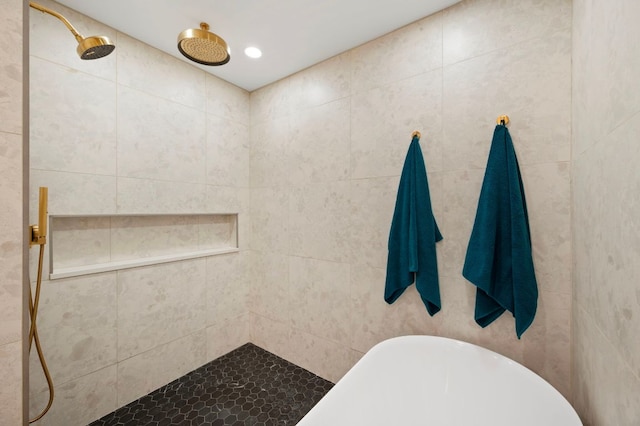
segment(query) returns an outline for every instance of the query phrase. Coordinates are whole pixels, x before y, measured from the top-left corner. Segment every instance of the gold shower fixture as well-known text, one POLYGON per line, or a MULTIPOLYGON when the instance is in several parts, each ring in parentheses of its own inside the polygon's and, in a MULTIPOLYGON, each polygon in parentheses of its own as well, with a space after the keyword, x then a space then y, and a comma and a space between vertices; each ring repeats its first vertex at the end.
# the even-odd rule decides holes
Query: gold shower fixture
POLYGON ((209 24, 202 22, 199 29, 188 29, 183 31, 179 34, 177 46, 179 51, 186 57, 195 62, 203 65, 216 66, 223 65, 229 62, 230 58, 230 53, 226 42, 219 36, 209 31, 209 24))
POLYGON ((47 226, 48 202, 48 187, 40 187, 39 192, 39 216, 38 225, 30 225, 31 237, 30 246, 36 245, 39 246, 39 257, 35 290, 35 294, 32 294, 31 285, 28 285, 29 297, 29 311, 30 317, 29 340, 29 353, 31 350, 33 343, 35 343, 37 353, 49 390, 49 399, 45 408, 34 418, 29 420, 29 423, 34 423, 44 416, 52 406, 54 398, 54 386, 51 375, 46 362, 40 341, 37 326, 37 319, 42 281, 42 271, 44 259, 44 251, 46 242, 47 226))
POLYGON ((29 7, 51 15, 61 20, 74 36, 78 43, 77 52, 81 59, 86 60, 97 59, 108 55, 115 49, 115 45, 111 42, 109 38, 105 36, 91 36, 84 38, 63 15, 34 2, 30 2, 29 7))
POLYGON ((39 217, 38 224, 30 226, 31 233, 31 237, 30 246, 37 245, 42 245, 46 244, 47 224, 47 216, 48 194, 48 187, 41 187, 39 191, 39 217))

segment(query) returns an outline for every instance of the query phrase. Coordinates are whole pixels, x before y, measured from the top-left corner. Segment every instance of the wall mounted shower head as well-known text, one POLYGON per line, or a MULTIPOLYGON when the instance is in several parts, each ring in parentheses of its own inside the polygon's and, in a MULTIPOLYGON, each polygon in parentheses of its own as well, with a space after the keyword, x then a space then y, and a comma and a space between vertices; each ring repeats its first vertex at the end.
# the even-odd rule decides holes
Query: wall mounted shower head
POLYGON ((115 45, 111 42, 109 38, 105 36, 92 36, 85 38, 81 35, 78 32, 65 17, 58 13, 39 4, 33 2, 29 2, 30 7, 53 16, 61 20, 74 36, 78 43, 77 52, 81 59, 86 60, 97 59, 108 55, 115 49, 115 45))
POLYGON ((195 62, 203 65, 216 66, 223 65, 229 62, 230 58, 229 48, 224 40, 215 34, 208 31, 210 26, 204 22, 200 24, 200 29, 187 29, 179 34, 177 46, 179 51, 186 57, 195 62))
POLYGON ((98 59, 108 55, 115 49, 115 45, 105 36, 90 36, 80 41, 77 48, 77 52, 82 60, 98 59))

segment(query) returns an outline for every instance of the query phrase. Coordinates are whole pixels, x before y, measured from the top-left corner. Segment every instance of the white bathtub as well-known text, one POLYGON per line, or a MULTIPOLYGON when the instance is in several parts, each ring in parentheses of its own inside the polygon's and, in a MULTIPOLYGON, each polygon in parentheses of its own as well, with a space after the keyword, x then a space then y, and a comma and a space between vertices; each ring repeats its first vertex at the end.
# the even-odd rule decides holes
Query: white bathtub
POLYGON ((570 426, 582 424, 574 409, 562 395, 546 381, 520 364, 485 348, 451 339, 432 336, 403 336, 381 342, 368 351, 363 357, 297 425, 302 426, 399 426, 422 425, 447 426, 451 425, 496 426, 570 426))

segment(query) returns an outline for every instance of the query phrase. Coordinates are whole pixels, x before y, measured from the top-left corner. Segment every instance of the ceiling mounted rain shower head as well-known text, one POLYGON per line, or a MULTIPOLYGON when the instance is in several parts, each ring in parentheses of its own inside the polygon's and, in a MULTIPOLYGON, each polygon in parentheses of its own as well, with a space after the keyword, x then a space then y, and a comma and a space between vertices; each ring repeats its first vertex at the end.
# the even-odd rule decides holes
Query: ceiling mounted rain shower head
POLYGON ((216 66, 223 65, 229 62, 230 58, 229 48, 224 40, 215 34, 208 31, 210 26, 204 22, 200 24, 200 29, 187 29, 179 34, 177 46, 179 51, 186 57, 195 62, 203 65, 216 66))
POLYGON ((115 49, 115 45, 111 42, 109 38, 105 36, 92 36, 85 38, 81 35, 78 32, 65 17, 58 13, 39 4, 33 2, 29 2, 30 7, 53 16, 61 20, 74 36, 78 43, 77 52, 81 59, 88 60, 101 58, 108 55, 115 49))

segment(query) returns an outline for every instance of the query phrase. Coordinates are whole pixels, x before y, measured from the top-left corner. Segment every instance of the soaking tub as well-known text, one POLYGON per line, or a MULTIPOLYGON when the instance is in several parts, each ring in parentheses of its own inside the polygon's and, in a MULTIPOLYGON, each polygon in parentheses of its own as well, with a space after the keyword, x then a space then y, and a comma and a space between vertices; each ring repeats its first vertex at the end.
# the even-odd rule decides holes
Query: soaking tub
POLYGON ((372 348, 325 396, 297 425, 302 426, 408 426, 412 425, 459 426, 515 426, 573 426, 582 424, 574 409, 562 395, 546 381, 522 365, 490 350, 471 344, 447 338, 431 336, 404 336, 383 341, 372 348))

